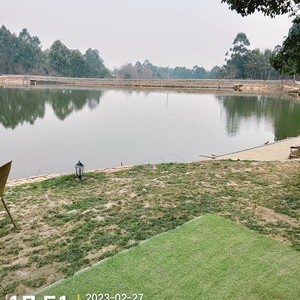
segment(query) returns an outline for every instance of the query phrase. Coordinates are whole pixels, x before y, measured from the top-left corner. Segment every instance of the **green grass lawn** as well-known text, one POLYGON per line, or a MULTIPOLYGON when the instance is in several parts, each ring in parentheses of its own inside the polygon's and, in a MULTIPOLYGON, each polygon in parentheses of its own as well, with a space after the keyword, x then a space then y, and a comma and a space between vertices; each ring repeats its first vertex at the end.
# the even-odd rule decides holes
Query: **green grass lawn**
MULTIPOLYGON (((67 295, 71 299, 77 300, 79 295, 81 300, 88 299, 86 294, 125 294, 130 295, 136 293, 144 294, 143 299, 164 299, 168 300, 175 299, 199 300, 206 299, 248 299, 273 299, 300 299, 300 253, 287 246, 265 236, 258 234, 227 219, 216 215, 208 214, 191 221, 176 229, 156 236, 127 251, 122 252, 53 286, 43 291, 42 295, 67 295)), ((96 300, 101 300, 99 295, 96 300)))

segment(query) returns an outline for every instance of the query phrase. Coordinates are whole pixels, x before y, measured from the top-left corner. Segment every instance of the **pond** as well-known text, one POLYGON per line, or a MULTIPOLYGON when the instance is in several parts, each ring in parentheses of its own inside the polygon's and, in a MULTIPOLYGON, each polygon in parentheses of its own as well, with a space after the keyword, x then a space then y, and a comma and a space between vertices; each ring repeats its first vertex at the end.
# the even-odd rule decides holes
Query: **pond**
POLYGON ((13 160, 13 164, 10 179, 21 178, 44 174, 74 172, 74 166, 80 159, 85 165, 87 170, 125 165, 170 162, 187 162, 202 159, 200 155, 222 154, 260 145, 265 143, 300 135, 300 103, 270 96, 254 95, 164 92, 144 92, 138 91, 48 88, 19 89, 15 88, 0 88, 0 123, 1 149, 0 164, 13 160))

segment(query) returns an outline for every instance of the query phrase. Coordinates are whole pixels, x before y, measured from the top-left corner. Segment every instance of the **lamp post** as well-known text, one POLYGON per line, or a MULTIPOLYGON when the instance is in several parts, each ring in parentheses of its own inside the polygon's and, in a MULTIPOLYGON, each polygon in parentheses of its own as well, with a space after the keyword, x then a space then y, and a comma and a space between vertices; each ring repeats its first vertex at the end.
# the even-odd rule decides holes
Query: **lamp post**
POLYGON ((75 170, 77 179, 79 182, 82 182, 83 178, 82 179, 84 171, 84 166, 79 160, 78 162, 75 166, 75 170))

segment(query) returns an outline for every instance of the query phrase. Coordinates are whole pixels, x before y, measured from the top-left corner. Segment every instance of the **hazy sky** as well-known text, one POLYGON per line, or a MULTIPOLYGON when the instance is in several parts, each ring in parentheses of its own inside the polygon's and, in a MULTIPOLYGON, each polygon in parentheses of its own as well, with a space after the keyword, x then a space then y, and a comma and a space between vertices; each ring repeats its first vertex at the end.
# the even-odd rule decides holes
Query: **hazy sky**
POLYGON ((227 4, 221 4, 221 0, 83 0, 0 0, 1 5, 0 14, 0 25, 4 25, 11 31, 18 34, 22 28, 27 28, 31 34, 39 37, 44 48, 49 48, 55 40, 60 39, 67 47, 85 52, 89 47, 98 49, 106 65, 110 68, 130 62, 134 63, 138 60, 142 62, 147 59, 152 63, 159 66, 185 66, 190 68, 196 65, 210 69, 216 65, 224 65, 225 54, 231 46, 236 35, 240 32, 246 33, 252 48, 273 48, 282 42, 291 26, 291 20, 286 16, 280 16, 273 19, 258 13, 244 18, 229 10, 227 4))

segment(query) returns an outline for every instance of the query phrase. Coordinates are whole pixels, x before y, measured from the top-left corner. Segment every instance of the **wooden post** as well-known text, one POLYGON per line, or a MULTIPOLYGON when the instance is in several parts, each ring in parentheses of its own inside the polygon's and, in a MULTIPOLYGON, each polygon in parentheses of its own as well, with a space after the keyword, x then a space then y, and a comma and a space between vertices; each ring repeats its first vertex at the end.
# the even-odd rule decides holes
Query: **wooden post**
POLYGON ((0 194, 1 200, 8 214, 11 221, 15 228, 19 228, 18 227, 14 221, 6 203, 5 202, 3 198, 3 194, 4 190, 7 180, 11 167, 12 161, 10 161, 10 162, 0 167, 0 194))
POLYGON ((5 208, 12 223, 17 230, 18 228, 18 227, 16 223, 14 221, 8 207, 5 202, 3 196, 1 196, 1 200, 5 208))

